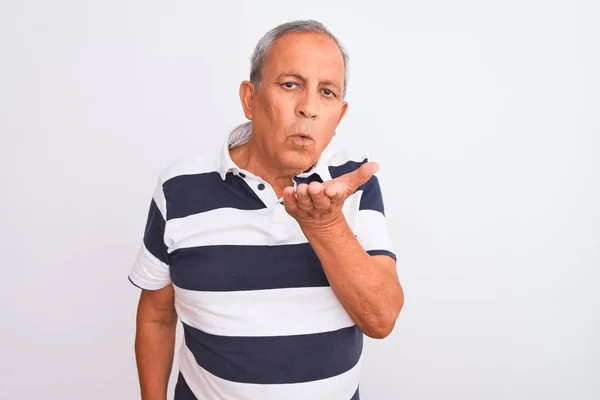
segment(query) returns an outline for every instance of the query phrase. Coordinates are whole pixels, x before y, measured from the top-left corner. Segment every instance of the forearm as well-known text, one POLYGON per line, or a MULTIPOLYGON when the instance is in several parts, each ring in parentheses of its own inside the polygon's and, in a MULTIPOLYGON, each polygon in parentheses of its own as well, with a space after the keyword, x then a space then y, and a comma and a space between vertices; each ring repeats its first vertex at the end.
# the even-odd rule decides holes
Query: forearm
POLYGON ((141 394, 142 400, 166 400, 167 389, 173 361, 174 353, 176 325, 176 316, 170 320, 163 322, 138 320, 135 344, 136 359, 141 390, 141 394))
POLYGON ((404 298, 402 290, 395 272, 385 268, 374 258, 366 253, 354 235, 344 218, 340 218, 335 224, 317 229, 303 229, 304 233, 320 260, 331 287, 340 302, 348 314, 364 333, 371 337, 380 338, 387 336, 392 330, 403 303, 404 298))

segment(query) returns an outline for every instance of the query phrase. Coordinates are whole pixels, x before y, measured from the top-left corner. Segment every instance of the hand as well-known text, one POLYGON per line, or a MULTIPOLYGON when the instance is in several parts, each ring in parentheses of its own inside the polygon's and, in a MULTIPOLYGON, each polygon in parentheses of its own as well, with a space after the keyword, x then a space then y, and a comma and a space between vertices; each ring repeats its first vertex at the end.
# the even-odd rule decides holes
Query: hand
POLYGON ((372 177, 379 169, 379 165, 375 162, 369 162, 362 165, 357 170, 324 183, 315 182, 298 185, 295 193, 293 187, 286 187, 283 192, 284 206, 289 215, 296 219, 302 228, 322 228, 333 225, 343 218, 342 207, 345 200, 372 177))

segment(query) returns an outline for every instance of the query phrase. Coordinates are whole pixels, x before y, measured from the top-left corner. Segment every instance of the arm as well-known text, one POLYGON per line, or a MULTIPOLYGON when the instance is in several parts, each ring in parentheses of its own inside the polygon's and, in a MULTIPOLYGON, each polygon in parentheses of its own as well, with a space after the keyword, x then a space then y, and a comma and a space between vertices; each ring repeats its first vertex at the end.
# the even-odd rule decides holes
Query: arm
POLYGON ((372 177, 379 167, 376 163, 364 163, 357 170, 322 184, 317 182, 298 185, 295 192, 292 187, 284 189, 284 204, 288 213, 297 220, 303 232, 319 258, 334 293, 348 314, 364 333, 373 338, 382 338, 391 333, 404 302, 404 294, 398 279, 394 258, 387 255, 369 255, 363 246, 372 250, 385 250, 386 246, 373 249, 373 245, 386 244, 374 238, 387 236, 386 227, 380 220, 364 219, 360 230, 358 239, 354 235, 348 224, 342 211, 344 201, 366 182, 371 181, 368 193, 363 193, 360 207, 368 213, 372 210, 383 215, 383 203, 376 178, 372 177))
POLYGON ((136 325, 135 350, 142 400, 166 400, 168 382, 173 362, 177 316, 174 306, 174 289, 170 284, 162 289, 156 290, 142 290, 138 304, 136 325))
POLYGON ((364 333, 373 338, 383 338, 391 333, 404 302, 404 294, 397 275, 395 259, 385 255, 370 256, 366 253, 354 235, 344 218, 340 218, 334 224, 320 228, 310 227, 303 229, 304 233, 320 260, 331 287, 340 302, 348 314, 364 333))

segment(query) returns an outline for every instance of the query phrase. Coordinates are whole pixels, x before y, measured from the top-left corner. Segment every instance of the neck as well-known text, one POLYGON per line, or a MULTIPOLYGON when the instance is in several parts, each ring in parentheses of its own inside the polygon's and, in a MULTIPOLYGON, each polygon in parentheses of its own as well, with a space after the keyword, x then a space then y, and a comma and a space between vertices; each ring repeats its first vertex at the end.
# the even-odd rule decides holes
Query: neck
POLYGON ((262 153, 253 138, 246 143, 229 150, 233 162, 239 167, 261 178, 272 186, 278 197, 282 197, 282 194, 285 187, 293 185, 293 177, 303 172, 302 170, 293 170, 288 168, 284 168, 276 164, 276 161, 262 153))

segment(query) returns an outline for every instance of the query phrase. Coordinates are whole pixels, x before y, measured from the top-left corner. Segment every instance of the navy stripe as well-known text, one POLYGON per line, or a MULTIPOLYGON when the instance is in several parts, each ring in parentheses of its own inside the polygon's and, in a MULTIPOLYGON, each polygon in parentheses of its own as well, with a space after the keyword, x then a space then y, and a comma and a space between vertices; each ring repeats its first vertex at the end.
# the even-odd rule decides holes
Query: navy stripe
POLYGON ((372 176, 363 186, 363 194, 362 194, 359 206, 359 210, 365 210, 365 209, 377 211, 385 215, 384 205, 381 191, 379 183, 377 176, 372 176))
POLYGON ((174 395, 174 400, 197 400, 197 399, 189 387, 183 376, 180 371, 178 378, 175 388, 174 395))
MULTIPOLYGON (((366 158, 361 162, 353 161, 349 161, 341 165, 337 166, 329 166, 329 170, 332 180, 346 174, 353 172, 359 168, 359 167, 368 162, 368 158, 366 158)), ((361 190, 370 189, 374 189, 374 187, 370 188, 368 187, 373 185, 370 181, 374 179, 377 180, 377 179, 374 175, 368 182, 358 187, 355 193, 361 190)), ((379 187, 378 181, 376 184, 377 188, 379 187)), ((362 203, 362 197, 361 199, 361 205, 362 203)), ((359 208, 359 210, 363 208, 359 208)))
POLYGON ((269 246, 225 245, 203 246, 199 247, 179 249, 170 254, 170 274, 172 282, 177 286, 184 289, 203 291, 228 291, 251 290, 302 287, 323 287, 329 285, 321 264, 316 254, 308 242, 303 244, 269 246))
POLYGON ((184 217, 195 214, 222 208, 233 208, 243 210, 253 210, 266 208, 266 206, 248 185, 243 178, 227 173, 225 182, 217 171, 213 172, 190 175, 180 175, 166 181, 163 185, 163 189, 167 203, 167 220, 184 217))
POLYGON ((363 333, 355 326, 329 332, 303 335, 263 337, 230 337, 207 334, 184 323, 185 343, 194 356, 198 365, 212 374, 226 380, 243 383, 264 384, 280 384, 305 382, 329 378, 344 373, 356 365, 361 355, 363 344, 363 333))
MULTIPOLYGON (((350 400, 360 400, 359 389, 358 387, 355 393, 350 400)), ((176 400, 178 400, 177 398, 176 400)))
POLYGON ((316 182, 323 183, 323 181, 320 175, 316 173, 314 173, 307 177, 299 177, 297 176, 293 178, 297 183, 298 184, 309 184, 316 181, 316 182))
POLYGON ((394 253, 387 250, 368 250, 367 253, 372 256, 379 255, 386 255, 392 258, 397 261, 397 258, 395 254, 394 253))
POLYGON ((362 162, 350 161, 338 166, 330 166, 328 167, 330 174, 333 179, 337 178, 343 175, 354 171, 358 169, 358 168, 369 160, 366 157, 362 162))
POLYGON ((146 248, 151 254, 165 264, 169 263, 168 258, 167 247, 164 242, 165 221, 154 199, 152 200, 148 214, 146 226, 143 240, 146 248))
MULTIPOLYGON (((379 181, 377 176, 373 176, 364 184, 359 187, 356 191, 363 190, 363 192, 359 206, 359 210, 367 209, 371 210, 378 211, 385 215, 384 210, 384 206, 379 181)), ((362 162, 349 161, 339 166, 330 166, 329 169, 331 176, 333 179, 356 170, 365 163, 369 161, 366 157, 362 162)))

